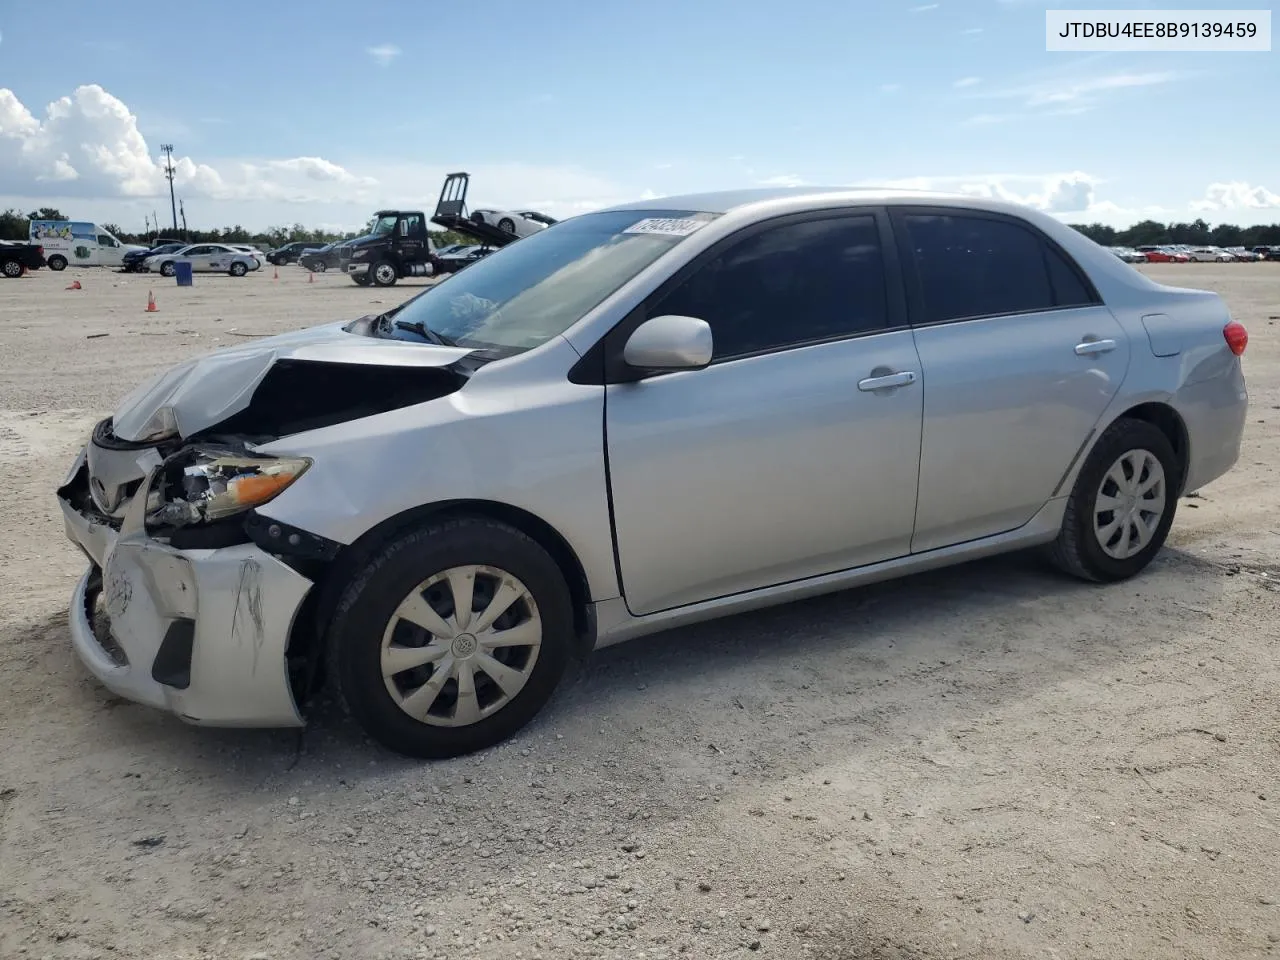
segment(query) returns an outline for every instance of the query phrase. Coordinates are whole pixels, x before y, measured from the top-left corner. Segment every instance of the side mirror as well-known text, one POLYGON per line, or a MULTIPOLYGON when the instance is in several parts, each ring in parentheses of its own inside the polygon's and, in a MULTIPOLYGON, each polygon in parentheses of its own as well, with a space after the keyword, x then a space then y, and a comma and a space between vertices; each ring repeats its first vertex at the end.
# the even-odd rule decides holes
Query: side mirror
POLYGON ((646 320, 629 336, 623 351, 623 361, 632 368, 656 371, 698 369, 709 365, 713 355, 713 338, 710 326, 702 319, 677 315, 663 315, 646 320))

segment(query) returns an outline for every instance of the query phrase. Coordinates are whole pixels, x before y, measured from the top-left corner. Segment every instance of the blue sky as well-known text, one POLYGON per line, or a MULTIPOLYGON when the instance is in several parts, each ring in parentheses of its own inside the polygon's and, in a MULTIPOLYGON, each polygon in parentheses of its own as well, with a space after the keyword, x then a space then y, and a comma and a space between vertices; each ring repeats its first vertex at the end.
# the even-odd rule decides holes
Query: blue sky
MULTIPOLYGON (((143 213, 168 206, 157 161, 161 142, 175 145, 179 188, 193 225, 303 223, 354 227, 376 206, 432 204, 445 171, 470 170, 473 205, 540 206, 556 216, 652 195, 769 183, 894 183, 1005 196, 1052 210, 1067 219, 1126 223, 1147 216, 1247 223, 1280 221, 1280 61, 1276 53, 1046 53, 1044 3, 1016 0, 899 3, 820 0, 650 0, 646 3, 494 0, 479 4, 311 0, 304 4, 170 4, 124 16, 117 6, 17 3, 0 6, 0 206, 57 205, 66 213, 140 227, 143 213)), ((1239 5, 1094 2, 1086 7, 1230 9, 1239 5)))

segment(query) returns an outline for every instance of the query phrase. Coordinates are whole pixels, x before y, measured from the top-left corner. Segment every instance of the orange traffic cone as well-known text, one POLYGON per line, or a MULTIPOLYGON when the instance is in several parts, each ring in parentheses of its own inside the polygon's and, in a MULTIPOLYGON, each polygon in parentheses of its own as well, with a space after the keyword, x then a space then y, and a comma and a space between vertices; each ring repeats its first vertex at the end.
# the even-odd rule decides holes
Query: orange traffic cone
POLYGON ((78 290, 82 289, 80 282, 78 280, 74 280, 70 285, 64 289, 71 290, 78 290))
POLYGON ((158 312, 158 308, 152 291, 149 290, 147 307, 145 312, 158 312))
POLYGON ((314 281, 314 272, 309 272, 309 276, 308 283, 313 283, 314 281))
POLYGON ((273 273, 273 280, 278 280, 279 278, 278 267, 275 267, 273 273))

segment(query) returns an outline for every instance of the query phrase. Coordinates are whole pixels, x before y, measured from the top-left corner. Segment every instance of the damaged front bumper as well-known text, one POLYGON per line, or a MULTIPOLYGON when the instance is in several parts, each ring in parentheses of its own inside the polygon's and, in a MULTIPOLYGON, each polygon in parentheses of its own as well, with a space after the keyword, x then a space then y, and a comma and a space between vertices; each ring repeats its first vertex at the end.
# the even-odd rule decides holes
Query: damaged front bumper
POLYGON ((156 466, 152 465, 117 519, 101 512, 90 493, 90 469, 83 450, 58 495, 68 537, 85 552, 91 565, 74 590, 70 611, 71 640, 80 660, 103 685, 121 697, 169 711, 190 722, 210 726, 280 727, 304 724, 290 685, 286 653, 295 620, 313 582, 253 542, 208 549, 176 549, 147 535, 146 500, 156 466))

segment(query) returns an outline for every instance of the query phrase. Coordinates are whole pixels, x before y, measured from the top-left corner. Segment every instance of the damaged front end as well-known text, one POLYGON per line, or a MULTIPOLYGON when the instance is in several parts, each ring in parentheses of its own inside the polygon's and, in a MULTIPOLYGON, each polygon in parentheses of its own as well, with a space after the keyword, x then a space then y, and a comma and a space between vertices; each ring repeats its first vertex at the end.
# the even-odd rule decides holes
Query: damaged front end
POLYGON ((58 494, 69 538, 87 555, 91 565, 77 588, 71 611, 73 644, 85 665, 118 695, 172 711, 190 721, 212 725, 287 726, 303 723, 299 707, 316 683, 322 584, 344 545, 258 514, 257 509, 303 478, 312 462, 305 456, 270 457, 257 448, 274 440, 438 399, 460 389, 475 366, 465 349, 382 341, 329 326, 191 360, 145 384, 96 427, 58 494))

